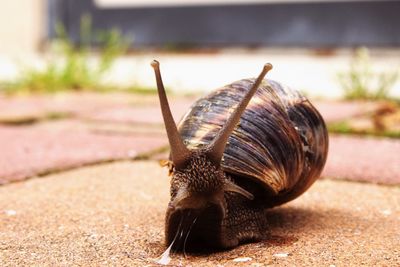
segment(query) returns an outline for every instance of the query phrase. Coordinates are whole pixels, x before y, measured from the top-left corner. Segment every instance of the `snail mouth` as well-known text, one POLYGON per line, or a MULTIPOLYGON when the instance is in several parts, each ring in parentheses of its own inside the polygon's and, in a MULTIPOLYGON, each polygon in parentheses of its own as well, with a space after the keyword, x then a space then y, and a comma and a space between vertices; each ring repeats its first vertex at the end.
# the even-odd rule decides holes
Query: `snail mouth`
POLYGON ((205 251, 221 247, 221 236, 223 229, 222 223, 224 219, 225 211, 223 205, 213 204, 206 205, 206 207, 199 209, 183 208, 185 209, 168 209, 166 219, 166 241, 167 245, 172 245, 172 251, 183 251, 184 253, 194 251, 205 251))

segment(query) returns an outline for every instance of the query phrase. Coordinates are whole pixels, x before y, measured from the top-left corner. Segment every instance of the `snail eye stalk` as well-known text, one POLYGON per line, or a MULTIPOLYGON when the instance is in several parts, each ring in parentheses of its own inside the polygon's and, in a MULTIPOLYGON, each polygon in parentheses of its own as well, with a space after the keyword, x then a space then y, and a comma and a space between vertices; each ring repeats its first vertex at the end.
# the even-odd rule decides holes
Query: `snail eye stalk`
POLYGON ((184 144, 178 130, 172 115, 166 94, 161 75, 159 61, 154 60, 150 63, 154 70, 156 79, 160 104, 163 117, 164 123, 168 137, 169 142, 171 151, 171 157, 174 164, 177 169, 183 168, 190 157, 190 152, 184 144))
POLYGON ((215 165, 220 165, 225 148, 227 142, 229 137, 239 121, 248 104, 260 85, 266 74, 272 69, 272 64, 268 63, 264 65, 264 66, 262 71, 251 88, 246 94, 235 110, 210 144, 208 150, 208 156, 212 161, 215 165))

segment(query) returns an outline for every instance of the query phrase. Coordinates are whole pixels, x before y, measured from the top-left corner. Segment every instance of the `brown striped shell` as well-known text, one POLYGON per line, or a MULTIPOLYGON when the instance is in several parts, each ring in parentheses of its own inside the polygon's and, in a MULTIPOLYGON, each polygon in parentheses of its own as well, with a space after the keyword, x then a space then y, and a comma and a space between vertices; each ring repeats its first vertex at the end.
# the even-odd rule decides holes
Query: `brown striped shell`
MULTIPOLYGON (((307 190, 320 175, 326 160, 328 148, 328 134, 322 117, 309 101, 297 91, 288 88, 275 81, 264 79, 242 115, 239 124, 231 134, 225 149, 222 161, 222 170, 238 179, 251 179, 263 186, 270 197, 269 206, 279 205, 295 198, 307 190)), ((221 88, 195 102, 179 123, 178 129, 186 146, 191 149, 198 149, 210 143, 235 109, 239 102, 254 83, 255 79, 244 79, 221 88)))

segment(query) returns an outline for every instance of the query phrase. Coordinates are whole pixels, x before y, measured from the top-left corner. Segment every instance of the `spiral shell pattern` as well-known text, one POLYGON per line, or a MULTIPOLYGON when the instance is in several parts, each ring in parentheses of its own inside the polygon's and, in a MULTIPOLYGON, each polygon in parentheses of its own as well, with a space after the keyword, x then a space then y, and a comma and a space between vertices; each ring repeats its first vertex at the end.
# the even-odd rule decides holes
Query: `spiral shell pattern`
MULTIPOLYGON (((270 196, 269 206, 279 205, 295 198, 306 191, 319 176, 325 164, 328 150, 328 136, 325 124, 320 114, 307 99, 300 93, 275 81, 265 79, 251 100, 241 118, 240 122, 230 136, 227 143, 222 160, 222 167, 224 171, 240 179, 251 179, 264 187, 270 196)), ((191 149, 198 149, 210 143, 227 120, 245 94, 251 87, 256 79, 244 79, 223 87, 196 101, 178 124, 178 128, 186 146, 191 149)))

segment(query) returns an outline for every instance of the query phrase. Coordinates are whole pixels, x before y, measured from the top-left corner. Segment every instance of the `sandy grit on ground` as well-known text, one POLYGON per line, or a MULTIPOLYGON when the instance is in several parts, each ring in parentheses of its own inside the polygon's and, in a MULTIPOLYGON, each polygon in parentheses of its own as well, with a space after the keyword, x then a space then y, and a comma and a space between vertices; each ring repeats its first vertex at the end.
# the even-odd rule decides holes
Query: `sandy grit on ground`
MULTIPOLYGON (((160 168, 156 162, 122 162, 89 167, 0 187, 0 266, 7 266, 152 266, 165 248, 163 244, 163 230, 164 214, 168 198, 168 180, 165 169, 160 168)), ((205 255, 174 255, 171 264, 187 266, 263 266, 268 265, 289 266, 400 266, 400 188, 395 186, 382 186, 340 181, 320 180, 307 193, 295 201, 269 212, 270 238, 264 242, 243 245, 233 250, 205 255)))

